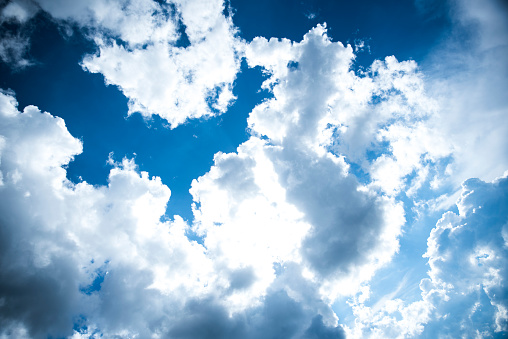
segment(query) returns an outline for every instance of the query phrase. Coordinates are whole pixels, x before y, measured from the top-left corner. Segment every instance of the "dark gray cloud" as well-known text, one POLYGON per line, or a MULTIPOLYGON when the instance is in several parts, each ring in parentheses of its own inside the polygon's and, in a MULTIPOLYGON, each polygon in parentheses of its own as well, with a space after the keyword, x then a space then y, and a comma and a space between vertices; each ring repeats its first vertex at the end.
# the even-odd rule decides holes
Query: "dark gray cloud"
POLYGON ((305 213, 305 218, 312 226, 310 233, 303 242, 301 252, 315 270, 325 277, 337 272, 348 273, 350 267, 363 264, 367 260, 367 256, 375 249, 379 236, 385 227, 383 203, 367 193, 358 190, 359 184, 354 176, 344 174, 344 165, 333 161, 331 158, 310 156, 302 151, 286 148, 273 157, 283 187, 287 187, 287 199, 305 213))
POLYGON ((188 301, 182 310, 179 317, 168 333, 168 338, 182 339, 193 338, 207 339, 218 338, 240 338, 245 337, 246 329, 244 321, 237 315, 230 318, 225 308, 210 298, 202 300, 192 300, 188 301))
POLYGON ((335 327, 331 328, 324 325, 322 315, 318 315, 312 319, 311 326, 305 331, 303 339, 341 339, 346 337, 344 330, 340 327, 335 327))
POLYGON ((333 338, 340 339, 346 337, 341 327, 329 327, 324 324, 321 315, 315 315, 311 310, 307 309, 305 304, 294 300, 283 290, 273 290, 265 297, 262 305, 243 313, 229 315, 225 308, 216 300, 208 299, 188 301, 168 333, 167 337, 178 339, 194 338, 198 339, 243 338, 253 339, 258 338, 276 339, 281 338, 299 338, 303 339, 320 338, 333 338))
POLYGON ((4 264, 0 266, 0 299, 2 303, 0 310, 0 328, 7 328, 12 324, 22 323, 28 328, 30 337, 35 338, 60 337, 72 335, 74 318, 79 314, 80 295, 77 291, 78 283, 75 278, 77 272, 72 262, 62 258, 54 258, 51 264, 42 268, 37 268, 30 265, 24 267, 6 268, 4 264))

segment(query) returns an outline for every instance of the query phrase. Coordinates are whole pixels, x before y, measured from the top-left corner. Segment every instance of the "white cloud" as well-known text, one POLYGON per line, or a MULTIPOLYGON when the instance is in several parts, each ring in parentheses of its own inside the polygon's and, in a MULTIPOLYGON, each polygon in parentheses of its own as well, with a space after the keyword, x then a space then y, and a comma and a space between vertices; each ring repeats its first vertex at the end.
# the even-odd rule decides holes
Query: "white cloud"
POLYGON ((75 338, 119 337, 207 337, 222 338, 235 337, 256 338, 262 333, 277 337, 313 338, 325 334, 343 338, 343 332, 327 303, 320 298, 317 285, 305 278, 301 267, 290 262, 298 262, 297 244, 309 225, 299 219, 302 215, 283 199, 284 191, 279 185, 262 141, 253 139, 241 147, 238 155, 217 154, 213 171, 198 180, 194 193, 201 196, 202 231, 206 233, 205 248, 185 236, 190 227, 177 215, 173 221, 160 221, 171 192, 159 179, 139 171, 132 160, 113 161, 107 186, 93 186, 83 182, 75 185, 66 179, 65 165, 81 152, 81 142, 70 135, 63 120, 30 106, 19 112, 12 93, 0 93, 1 174, 3 179, 0 188, 0 236, 0 337, 24 337, 71 336, 75 338), (215 217, 208 215, 206 189, 214 189, 215 179, 227 193, 240 194, 238 209, 220 217, 237 219, 240 223, 228 227, 226 219, 222 229, 205 223, 215 217), (255 185, 267 193, 257 197, 250 193, 255 185), (273 229, 273 220, 286 222, 273 229), (256 301, 253 305, 245 302, 245 296, 256 301), (275 271, 273 263, 281 263, 275 271))
POLYGON ((211 288, 213 278, 211 263, 205 256, 203 247, 194 242, 190 242, 185 235, 188 225, 178 216, 171 222, 160 222, 159 218, 164 214, 170 191, 158 178, 150 178, 146 172, 139 173, 132 161, 124 160, 110 171, 108 187, 94 187, 84 182, 75 185, 66 180, 66 171, 62 167, 81 151, 82 144, 69 134, 62 119, 40 112, 35 106, 29 106, 19 113, 12 95, 1 93, 1 130, 2 139, 1 168, 4 185, 0 186, 2 235, 0 250, 2 254, 0 285, 2 305, 0 309, 3 332, 6 335, 18 327, 28 330, 31 337, 71 335, 73 323, 82 315, 90 325, 98 326, 102 332, 112 334, 121 330, 144 336, 152 333, 150 322, 157 322, 165 314, 164 305, 182 302, 181 296, 199 296, 211 288), (100 272, 108 272, 100 290, 86 294, 79 290, 91 285, 100 272))
POLYGON ((361 186, 353 175, 348 173, 348 166, 344 159, 328 152, 319 145, 318 139, 325 119, 329 116, 329 104, 343 93, 351 93, 347 87, 342 93, 340 86, 356 76, 348 70, 353 55, 350 47, 329 41, 324 27, 319 26, 309 32, 299 44, 283 40, 257 38, 245 49, 250 66, 262 65, 272 76, 264 83, 273 93, 275 97, 259 105, 251 112, 249 123, 253 136, 238 148, 237 153, 215 155, 215 164, 209 172, 193 183, 191 191, 195 201, 195 222, 202 235, 206 235, 205 245, 210 253, 230 269, 252 265, 253 273, 259 280, 251 285, 240 299, 248 303, 263 295, 275 278, 274 263, 301 263, 305 268, 301 273, 319 286, 321 297, 329 302, 340 294, 355 293, 360 282, 368 280, 377 269, 388 261, 398 248, 397 236, 404 221, 402 207, 391 199, 380 197, 361 186))
MULTIPOLYGON (((118 86, 129 99, 129 114, 137 112, 148 118, 155 113, 168 121, 171 127, 175 127, 189 119, 224 113, 235 98, 232 92, 232 86, 240 66, 239 56, 242 46, 231 20, 223 15, 223 1, 189 1, 175 2, 173 7, 169 4, 161 5, 151 1, 142 2, 128 2, 126 10, 119 10, 120 4, 108 3, 108 6, 116 4, 114 8, 104 7, 101 1, 94 4, 98 6, 87 7, 91 12, 91 19, 87 21, 78 15, 82 10, 65 13, 68 17, 99 29, 94 38, 100 50, 97 54, 85 57, 82 63, 84 69, 94 73, 100 73, 104 75, 106 83, 118 86), (180 19, 189 42, 189 46, 181 45, 177 40, 183 38, 178 31, 180 19), (120 45, 110 38, 111 33, 126 42, 127 46, 120 45), (109 13, 113 13, 115 20, 111 20, 109 13)), ((53 6, 48 10, 53 13, 53 6)), ((64 16, 57 11, 57 15, 64 16)))
POLYGON ((156 41, 161 41, 175 42, 178 37, 176 24, 172 19, 169 5, 149 0, 132 1, 128 0, 115 0, 111 1, 101 0, 67 2, 63 0, 36 0, 41 9, 46 11, 56 19, 73 21, 84 27, 92 29, 91 35, 100 34, 116 37, 127 43, 131 47, 137 46, 156 41))
POLYGON ((239 60, 236 54, 239 47, 229 20, 223 17, 210 30, 208 34, 185 48, 170 45, 167 40, 151 44, 145 48, 130 49, 104 40, 97 40, 100 51, 97 55, 85 57, 82 64, 85 69, 91 72, 104 74, 107 83, 117 85, 129 99, 129 114, 138 112, 147 117, 157 114, 168 121, 173 128, 189 119, 223 113, 234 98, 232 86, 239 68, 239 60))
POLYGON ((1 21, 8 20, 14 20, 20 23, 24 23, 30 19, 36 14, 37 10, 36 6, 29 0, 15 0, 17 1, 12 1, 6 4, 3 8, 1 12, 1 21))
POLYGON ((287 40, 256 38, 246 49, 246 56, 250 66, 263 66, 270 76, 262 86, 272 89, 275 97, 257 106, 248 118, 249 126, 254 134, 264 135, 277 144, 305 143, 323 152, 327 150, 344 157, 346 161, 358 164, 370 176, 373 188, 379 188, 390 196, 412 186, 416 194, 418 186, 410 177, 414 172, 422 185, 429 169, 451 154, 453 149, 443 133, 428 123, 437 112, 437 103, 426 95, 424 81, 414 61, 398 62, 395 57, 388 57, 383 61, 376 60, 367 72, 354 73, 350 68, 354 55, 351 47, 330 43, 324 35, 322 44, 318 44, 309 37, 324 33, 325 27, 319 26, 307 35, 301 43, 294 43, 287 40), (307 73, 298 72, 300 67, 309 68, 307 73), (312 91, 313 96, 304 95, 308 91, 312 91), (322 69, 317 60, 325 64, 322 69), (287 133, 292 130, 294 138, 287 133))
POLYGON ((460 214, 447 212, 432 231, 428 241, 428 249, 425 256, 429 258, 430 271, 428 280, 421 282, 425 293, 430 293, 442 285, 446 297, 437 301, 436 307, 448 310, 461 320, 461 331, 470 332, 477 328, 486 330, 489 332, 508 331, 508 318, 506 311, 508 306, 504 290, 508 278, 507 267, 508 253, 502 239, 503 228, 508 220, 506 195, 508 178, 504 177, 488 184, 478 179, 470 179, 463 184, 462 194, 457 204, 460 214), (475 310, 479 307, 483 308, 479 318, 474 316, 475 310), (471 313, 468 320, 466 317, 469 309, 471 313), (481 323, 486 319, 487 323, 481 323))
POLYGON ((286 192, 279 182, 277 174, 270 159, 270 148, 262 141, 256 138, 252 138, 239 147, 237 154, 217 154, 214 159, 215 164, 208 173, 193 182, 191 192, 199 207, 194 207, 196 227, 199 233, 206 236, 204 244, 220 270, 225 270, 226 275, 249 272, 249 280, 237 288, 232 285, 233 293, 230 298, 233 308, 243 308, 255 302, 263 295, 275 278, 274 263, 283 263, 287 261, 302 261, 298 252, 302 239, 309 229, 309 224, 302 220, 303 214, 285 200, 286 192))

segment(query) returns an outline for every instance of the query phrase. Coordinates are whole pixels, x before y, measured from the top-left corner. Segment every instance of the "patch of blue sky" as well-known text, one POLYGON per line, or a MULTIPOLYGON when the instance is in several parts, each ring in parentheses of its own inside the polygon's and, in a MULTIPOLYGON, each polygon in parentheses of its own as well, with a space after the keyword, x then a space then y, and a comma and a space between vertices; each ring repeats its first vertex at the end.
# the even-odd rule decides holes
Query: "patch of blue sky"
POLYGON ((358 164, 354 162, 348 162, 349 168, 349 172, 351 173, 357 178, 358 182, 365 185, 371 182, 371 178, 368 172, 364 171, 364 170, 361 165, 358 164))
POLYGON ((87 321, 87 317, 83 315, 78 315, 80 316, 75 317, 73 321, 74 322, 73 326, 73 330, 77 333, 84 335, 85 335, 90 338, 101 338, 104 336, 103 335, 100 331, 96 329, 94 330, 89 327, 87 321))
POLYGON ((383 155, 387 156, 392 155, 392 149, 389 142, 385 140, 381 140, 381 141, 374 143, 372 143, 365 153, 367 162, 372 162, 374 161, 383 155))
POLYGON ((347 1, 306 0, 300 1, 284 0, 275 2, 267 0, 253 1, 232 0, 231 5, 234 9, 233 22, 239 27, 241 36, 248 41, 257 36, 287 38, 296 41, 300 41, 305 33, 317 24, 327 22, 328 33, 332 40, 354 45, 356 40, 368 41, 371 53, 358 53, 355 60, 354 67, 367 67, 376 59, 383 59, 387 56, 394 55, 400 60, 413 59, 417 61, 424 59, 430 49, 444 39, 443 34, 451 25, 444 8, 437 6, 432 9, 420 10, 410 1, 402 1, 392 0, 380 2, 368 0, 347 1), (253 16, 258 19, 252 21, 253 16))
MULTIPOLYGON (((86 295, 90 295, 101 290, 102 283, 103 283, 105 278, 108 273, 108 267, 109 261, 107 260, 99 268, 95 269, 92 275, 94 277, 93 280, 89 285, 80 287, 80 291, 86 295)), ((92 265, 95 263, 94 260, 90 260, 92 265)))

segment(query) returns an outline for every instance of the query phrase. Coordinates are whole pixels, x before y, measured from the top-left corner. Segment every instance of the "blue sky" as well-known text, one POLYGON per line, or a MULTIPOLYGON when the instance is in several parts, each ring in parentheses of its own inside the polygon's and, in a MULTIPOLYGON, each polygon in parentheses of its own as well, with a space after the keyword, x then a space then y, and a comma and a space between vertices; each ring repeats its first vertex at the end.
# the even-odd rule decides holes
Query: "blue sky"
POLYGON ((15 0, 0 2, 0 338, 502 338, 508 334, 507 267, 508 249, 508 142, 508 98, 508 8, 502 0, 326 1, 97 0, 91 1, 15 0))

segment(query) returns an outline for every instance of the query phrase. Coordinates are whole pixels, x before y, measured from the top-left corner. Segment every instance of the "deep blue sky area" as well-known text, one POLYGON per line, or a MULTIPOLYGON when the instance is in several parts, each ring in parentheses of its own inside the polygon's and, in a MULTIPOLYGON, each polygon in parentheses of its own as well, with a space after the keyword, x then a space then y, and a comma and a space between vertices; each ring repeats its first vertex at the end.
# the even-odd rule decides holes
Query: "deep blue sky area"
POLYGON ((349 43, 354 45, 355 39, 363 40, 370 45, 370 53, 359 53, 356 64, 367 67, 376 59, 382 59, 387 56, 394 55, 400 60, 413 59, 418 61, 425 57, 432 48, 444 38, 444 33, 450 28, 450 23, 442 6, 435 5, 426 10, 417 8, 414 1, 389 0, 381 1, 364 0, 352 1, 326 1, 308 0, 294 1, 290 0, 272 1, 268 0, 252 1, 232 0, 231 5, 234 10, 233 22, 239 27, 241 36, 248 41, 257 36, 287 38, 296 41, 300 41, 305 33, 317 24, 326 22, 329 36, 335 41, 340 41, 345 44, 349 43))

